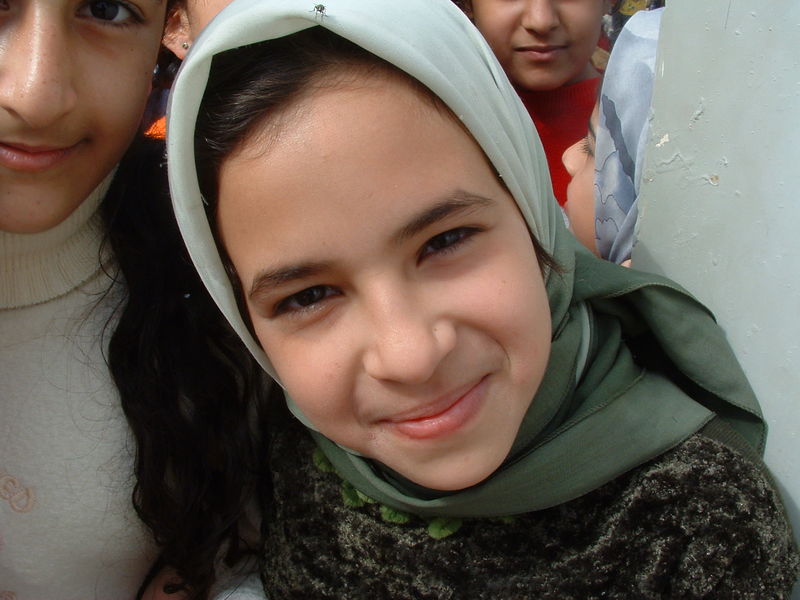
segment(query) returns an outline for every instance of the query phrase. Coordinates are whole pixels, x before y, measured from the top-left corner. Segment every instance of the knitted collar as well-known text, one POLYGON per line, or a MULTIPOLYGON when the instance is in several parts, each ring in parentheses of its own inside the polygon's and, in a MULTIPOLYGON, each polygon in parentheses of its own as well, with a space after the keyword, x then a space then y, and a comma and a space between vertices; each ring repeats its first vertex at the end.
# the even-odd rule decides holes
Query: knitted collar
POLYGON ((63 221, 54 227, 43 232, 30 234, 19 234, 0 231, 0 309, 12 309, 40 304, 64 295, 80 286, 96 274, 109 259, 109 254, 102 251, 103 229, 102 220, 98 209, 113 179, 114 171, 63 221))
MULTIPOLYGON (((564 111, 564 107, 576 105, 593 107, 597 99, 597 89, 600 82, 600 77, 594 77, 576 83, 545 91, 528 91, 517 89, 517 92, 526 108, 533 113, 534 118, 549 122, 563 122, 569 120, 570 114, 564 111)), ((585 129, 586 123, 580 121, 580 128, 585 129)))

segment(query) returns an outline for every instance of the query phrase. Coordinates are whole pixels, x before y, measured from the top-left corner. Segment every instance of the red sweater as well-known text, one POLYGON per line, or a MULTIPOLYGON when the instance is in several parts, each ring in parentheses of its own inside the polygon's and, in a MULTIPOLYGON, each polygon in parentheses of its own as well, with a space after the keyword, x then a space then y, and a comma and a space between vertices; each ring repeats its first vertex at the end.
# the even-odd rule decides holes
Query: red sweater
POLYGON ((541 139, 547 159, 555 196, 561 206, 566 202, 566 190, 570 177, 563 165, 561 159, 563 152, 577 141, 586 136, 590 117, 597 98, 598 86, 601 80, 596 77, 549 91, 526 92, 518 90, 520 97, 532 118, 541 139))

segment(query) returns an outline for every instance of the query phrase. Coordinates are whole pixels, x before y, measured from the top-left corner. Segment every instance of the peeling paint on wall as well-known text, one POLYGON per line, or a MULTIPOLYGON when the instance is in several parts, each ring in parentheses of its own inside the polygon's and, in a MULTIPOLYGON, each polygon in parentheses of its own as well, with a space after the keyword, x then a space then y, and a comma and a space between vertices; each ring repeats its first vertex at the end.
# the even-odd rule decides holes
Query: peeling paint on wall
MULTIPOLYGON (((800 535, 800 415, 800 264, 800 200, 800 118, 800 59, 794 49, 800 47, 800 3, 795 0, 772 0, 753 9, 752 3, 671 0, 663 17, 653 102, 652 137, 647 153, 639 203, 638 241, 633 253, 633 265, 670 275, 712 308, 728 335, 762 403, 770 429, 766 459, 782 489, 796 534, 800 535)), ((792 598, 800 600, 800 588, 792 598)))

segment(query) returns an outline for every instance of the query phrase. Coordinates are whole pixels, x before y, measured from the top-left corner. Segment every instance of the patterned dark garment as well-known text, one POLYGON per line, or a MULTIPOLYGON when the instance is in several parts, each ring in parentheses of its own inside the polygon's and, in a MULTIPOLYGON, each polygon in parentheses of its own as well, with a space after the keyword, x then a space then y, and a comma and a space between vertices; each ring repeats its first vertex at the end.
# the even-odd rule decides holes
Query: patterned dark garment
POLYGON ((427 521, 379 506, 342 482, 302 427, 288 417, 273 440, 271 465, 274 496, 266 511, 262 575, 269 597, 283 600, 320 598, 386 600, 417 599, 642 599, 702 598, 755 599, 787 598, 800 565, 788 525, 773 487, 759 468, 732 449, 698 433, 664 455, 578 499, 550 509, 504 519, 439 519, 427 521))

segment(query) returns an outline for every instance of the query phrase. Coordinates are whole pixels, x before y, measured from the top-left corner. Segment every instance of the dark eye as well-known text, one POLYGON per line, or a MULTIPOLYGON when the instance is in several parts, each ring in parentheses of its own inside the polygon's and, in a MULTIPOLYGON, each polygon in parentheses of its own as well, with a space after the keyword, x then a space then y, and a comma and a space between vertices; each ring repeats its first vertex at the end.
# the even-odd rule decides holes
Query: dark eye
POLYGON ((78 12, 83 16, 116 24, 123 24, 138 18, 129 7, 122 3, 111 0, 97 0, 88 3, 78 12))
POLYGON ((446 231, 431 238, 423 247, 418 258, 421 260, 435 254, 443 254, 454 251, 481 230, 473 227, 461 227, 446 231))
POLYGON ((335 288, 325 285, 320 285, 307 288, 284 299, 277 304, 274 311, 275 316, 285 313, 298 312, 310 309, 327 298, 340 294, 335 288))

